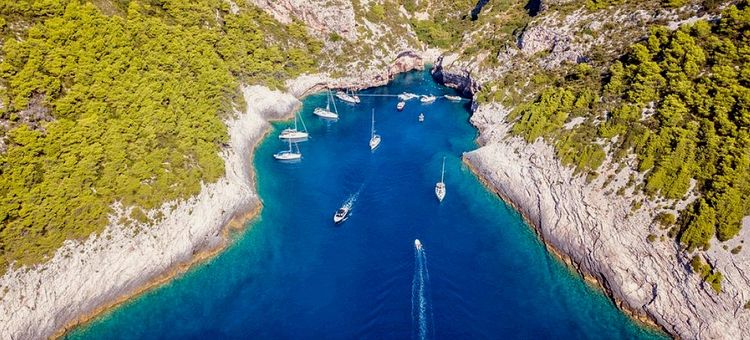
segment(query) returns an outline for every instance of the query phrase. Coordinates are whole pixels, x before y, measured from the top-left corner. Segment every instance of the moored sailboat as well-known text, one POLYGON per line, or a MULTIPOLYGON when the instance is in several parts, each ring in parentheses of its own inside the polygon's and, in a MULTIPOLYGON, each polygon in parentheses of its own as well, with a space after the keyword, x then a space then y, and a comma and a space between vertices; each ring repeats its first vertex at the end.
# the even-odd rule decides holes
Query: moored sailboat
POLYGON ((302 158, 302 155, 297 144, 298 143, 294 143, 297 151, 293 151, 292 146, 292 142, 290 139, 289 144, 289 149, 287 150, 281 151, 273 155, 276 160, 283 161, 287 161, 298 160, 302 158))
POLYGON ((302 121, 303 131, 298 130, 297 119, 297 114, 295 114, 294 121, 294 127, 285 129, 280 133, 279 138, 285 140, 302 140, 307 139, 309 136, 304 123, 300 116, 300 121, 302 121))
POLYGON ((375 131, 375 119, 374 110, 373 108, 372 115, 372 116, 371 138, 369 142, 370 150, 374 150, 380 145, 381 139, 380 135, 376 134, 375 131))
POLYGON ((420 101, 425 104, 429 104, 433 102, 437 99, 435 96, 429 95, 423 95, 422 97, 421 95, 420 101))
POLYGON ((435 187, 435 192, 436 196, 441 203, 446 194, 446 186, 444 182, 444 174, 445 158, 444 156, 443 161, 441 173, 441 178, 440 182, 437 183, 435 187))
POLYGON ((349 94, 347 89, 346 93, 345 91, 337 91, 336 96, 336 97, 345 102, 353 104, 357 104, 360 103, 360 98, 357 96, 353 94, 349 94))
POLYGON ((315 115, 323 118, 330 119, 334 120, 339 118, 338 112, 334 101, 331 100, 332 96, 330 89, 327 93, 327 104, 325 109, 320 107, 316 108, 313 112, 315 115), (330 106, 333 101, 333 105, 334 111, 330 111, 330 106))

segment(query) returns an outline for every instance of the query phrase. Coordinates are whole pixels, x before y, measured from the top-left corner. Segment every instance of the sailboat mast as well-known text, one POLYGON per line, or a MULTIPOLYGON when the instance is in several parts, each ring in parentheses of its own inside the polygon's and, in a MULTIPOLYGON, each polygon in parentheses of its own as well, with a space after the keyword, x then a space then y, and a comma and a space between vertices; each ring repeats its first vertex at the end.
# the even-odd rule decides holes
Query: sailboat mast
MULTIPOLYGON (((300 113, 299 118, 303 126, 304 131, 307 132, 306 126, 303 119, 302 118, 301 114, 300 113)), ((295 121, 296 123, 296 120, 295 121)))
POLYGON ((329 91, 329 96, 332 100, 331 100, 333 103, 334 111, 337 115, 338 113, 337 108, 335 103, 335 99, 334 101, 333 99, 333 95, 330 90, 329 91))
POLYGON ((441 182, 444 182, 444 170, 445 162, 445 158, 444 156, 443 161, 441 173, 441 182))
POLYGON ((372 110, 372 119, 371 134, 371 138, 374 137, 374 131, 375 133, 374 125, 375 121, 374 116, 374 107, 372 110))

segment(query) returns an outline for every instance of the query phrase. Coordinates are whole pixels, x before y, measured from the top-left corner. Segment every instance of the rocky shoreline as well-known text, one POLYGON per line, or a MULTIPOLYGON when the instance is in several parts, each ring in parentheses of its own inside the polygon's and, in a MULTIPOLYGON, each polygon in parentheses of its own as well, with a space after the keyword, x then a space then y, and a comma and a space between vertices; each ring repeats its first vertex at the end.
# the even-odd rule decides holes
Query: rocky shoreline
POLYGON ((0 280, 3 293, 0 308, 0 337, 8 339, 29 339, 63 335, 66 330, 150 288, 165 282, 194 264, 215 254, 227 244, 227 225, 240 225, 260 209, 260 201, 255 192, 252 165, 252 151, 268 129, 268 121, 286 116, 301 104, 294 96, 258 86, 242 88, 246 103, 254 103, 243 112, 238 112, 226 122, 230 137, 229 146, 221 152, 225 161, 226 175, 216 183, 204 184, 199 194, 184 201, 166 203, 159 209, 149 212, 150 216, 164 215, 150 225, 124 225, 119 217, 127 213, 127 209, 116 209, 120 213, 110 217, 110 223, 100 235, 92 235, 82 242, 68 241, 49 262, 34 267, 9 270, 0 280))
POLYGON ((225 248, 229 239, 228 234, 231 227, 242 228, 245 222, 257 215, 261 208, 261 202, 255 190, 255 181, 252 160, 254 148, 263 138, 269 129, 269 121, 287 118, 301 106, 300 98, 325 88, 363 88, 386 85, 396 74, 424 68, 423 58, 418 52, 406 51, 399 54, 388 69, 346 78, 333 78, 323 74, 309 75, 288 81, 288 92, 272 91, 262 86, 243 87, 244 102, 249 104, 244 112, 235 112, 234 116, 226 121, 230 138, 228 145, 222 152, 226 170, 225 176, 216 183, 204 184, 199 194, 184 201, 165 203, 161 208, 147 213, 155 222, 149 225, 123 224, 121 218, 130 212, 115 204, 117 213, 109 217, 110 223, 100 235, 92 235, 84 241, 67 241, 49 262, 34 267, 9 270, 0 279, 0 338, 13 339, 26 339, 64 336, 67 331, 144 292, 165 283, 194 265, 210 258, 225 248))
POLYGON ((605 175, 589 183, 557 160, 553 148, 541 140, 531 144, 509 134, 510 125, 503 119, 509 111, 497 104, 479 106, 470 120, 480 131, 480 148, 465 155, 464 160, 488 187, 521 212, 551 251, 559 256, 586 279, 599 285, 618 307, 638 320, 657 325, 674 337, 709 339, 738 339, 750 337, 750 312, 744 309, 743 304, 750 296, 750 262, 744 254, 717 262, 717 266, 725 273, 724 291, 717 295, 689 269, 689 257, 673 242, 647 242, 646 239, 651 230, 656 204, 632 192, 624 196, 607 194, 606 189, 628 179, 619 177, 610 185, 604 185, 605 175), (633 212, 630 202, 635 198, 644 201, 643 207, 633 212))

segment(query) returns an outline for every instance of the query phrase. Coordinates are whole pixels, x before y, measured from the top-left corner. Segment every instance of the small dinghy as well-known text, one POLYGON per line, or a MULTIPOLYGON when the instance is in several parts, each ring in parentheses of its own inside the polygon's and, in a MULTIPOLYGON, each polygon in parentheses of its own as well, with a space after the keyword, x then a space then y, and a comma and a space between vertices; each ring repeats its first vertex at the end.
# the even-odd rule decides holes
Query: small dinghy
POLYGON ((402 111, 404 108, 406 104, 406 102, 404 101, 400 101, 397 105, 396 107, 398 111, 402 111))

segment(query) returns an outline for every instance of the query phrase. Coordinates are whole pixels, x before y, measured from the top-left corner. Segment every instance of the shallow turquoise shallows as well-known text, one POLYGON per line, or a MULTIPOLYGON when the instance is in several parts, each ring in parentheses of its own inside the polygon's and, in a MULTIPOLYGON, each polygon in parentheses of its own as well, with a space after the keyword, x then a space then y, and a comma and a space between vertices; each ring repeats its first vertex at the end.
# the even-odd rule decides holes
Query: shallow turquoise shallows
POLYGON ((276 136, 288 123, 277 124, 255 153, 259 193, 265 204, 260 216, 249 223, 247 231, 236 234, 228 250, 175 280, 128 303, 68 335, 75 339, 149 338, 364 339, 427 338, 450 339, 506 338, 529 339, 613 339, 660 338, 664 335, 639 327, 617 309, 602 293, 590 287, 549 254, 520 216, 485 188, 460 161, 461 153, 475 149, 476 130, 469 124, 468 102, 454 103, 442 98, 427 106, 411 99, 403 112, 396 111, 396 97, 364 95, 393 95, 406 91, 421 94, 453 94, 452 90, 436 85, 425 71, 400 76, 388 86, 362 92, 362 102, 355 106, 337 102, 341 119, 333 124, 313 117, 312 109, 325 104, 325 94, 308 97, 301 112, 312 138, 299 146, 304 158, 300 163, 279 163, 272 158, 273 153, 287 148, 276 136), (332 223, 333 213, 349 198, 354 202, 350 218, 338 227, 332 223), (433 191, 445 156, 447 195, 439 204, 433 191), (369 148, 371 111, 376 111, 376 128, 383 141, 374 153, 369 148), (426 115, 424 123, 417 122, 420 111, 426 115), (421 240, 422 250, 415 248, 415 238, 421 240))

